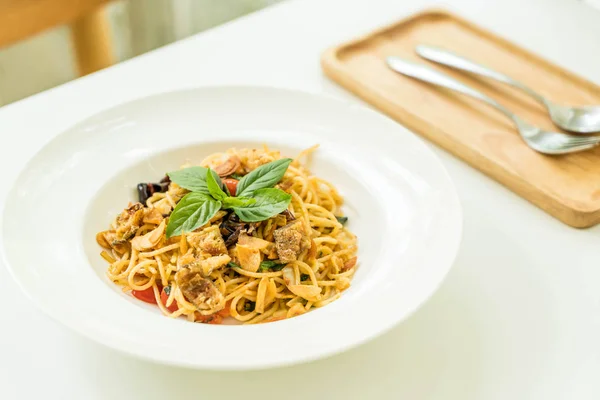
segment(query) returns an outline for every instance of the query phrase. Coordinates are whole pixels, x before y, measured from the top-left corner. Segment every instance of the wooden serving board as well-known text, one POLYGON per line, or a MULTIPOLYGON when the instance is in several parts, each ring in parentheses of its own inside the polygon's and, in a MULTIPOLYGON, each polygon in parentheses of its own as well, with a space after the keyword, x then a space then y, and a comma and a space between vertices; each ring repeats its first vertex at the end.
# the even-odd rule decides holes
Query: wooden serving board
POLYGON ((600 223, 600 148, 581 153, 558 156, 542 155, 530 149, 521 139, 511 121, 480 101, 403 76, 389 69, 384 61, 387 56, 394 55, 423 62, 454 77, 492 97, 526 120, 543 128, 560 131, 552 122, 544 108, 534 100, 518 90, 489 79, 479 78, 422 59, 413 51, 416 44, 426 44, 440 46, 497 70, 525 83, 543 95, 559 103, 578 105, 600 104, 600 87, 577 76, 447 11, 433 10, 418 14, 361 38, 328 50, 322 56, 322 66, 327 76, 409 128, 442 147, 501 183, 532 203, 569 225, 582 228, 600 223))

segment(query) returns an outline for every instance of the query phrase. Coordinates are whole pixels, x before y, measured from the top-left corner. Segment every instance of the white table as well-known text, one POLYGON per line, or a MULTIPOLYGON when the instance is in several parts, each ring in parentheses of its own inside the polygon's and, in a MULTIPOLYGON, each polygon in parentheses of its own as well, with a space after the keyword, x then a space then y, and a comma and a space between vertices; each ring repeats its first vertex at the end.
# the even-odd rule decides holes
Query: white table
MULTIPOLYGON (((600 229, 577 230, 567 227, 442 150, 436 149, 455 182, 465 210, 464 240, 455 266, 440 291, 415 315, 383 337, 338 356, 308 364, 267 371, 218 373, 189 370, 150 364, 115 353, 70 332, 36 310, 15 285, 4 267, 0 265, 0 399, 179 399, 189 397, 207 399, 325 399, 541 399, 600 399, 600 229)), ((358 101, 323 77, 318 63, 321 50, 411 13, 434 2, 401 0, 293 0, 0 109, 0 131, 4 141, 0 149, 2 209, 6 193, 26 161, 57 134, 83 118, 110 106, 153 93, 195 86, 238 83, 279 86, 332 94, 353 101, 358 101)), ((460 0, 444 2, 463 15, 600 84, 600 13, 573 0, 521 0, 473 1, 460 0)))

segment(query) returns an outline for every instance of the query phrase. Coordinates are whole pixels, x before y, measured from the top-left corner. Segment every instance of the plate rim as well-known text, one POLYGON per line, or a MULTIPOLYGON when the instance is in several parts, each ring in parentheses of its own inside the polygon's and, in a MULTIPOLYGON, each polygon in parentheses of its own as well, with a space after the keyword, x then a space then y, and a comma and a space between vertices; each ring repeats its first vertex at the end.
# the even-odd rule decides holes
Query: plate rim
POLYGON ((119 351, 130 356, 160 364, 207 370, 257 370, 304 363, 332 356, 351 349, 382 335, 409 318, 433 296, 444 281, 456 260, 462 239, 464 224, 464 215, 456 187, 446 168, 437 155, 422 139, 407 128, 395 122, 388 117, 362 105, 325 93, 272 86, 250 85, 208 85, 161 92, 128 100, 104 109, 80 119, 49 139, 24 165, 17 174, 17 178, 8 192, 5 199, 10 199, 18 187, 19 178, 28 170, 35 159, 53 142, 77 128, 122 107, 168 95, 209 90, 235 90, 275 92, 284 96, 309 96, 335 103, 350 109, 357 109, 373 118, 380 118, 393 122, 399 131, 419 142, 420 150, 430 155, 430 159, 437 164, 437 172, 443 176, 446 181, 453 206, 453 217, 452 224, 455 232, 451 245, 447 247, 448 253, 444 270, 430 286, 425 296, 400 317, 390 318, 378 330, 368 334, 363 334, 344 344, 306 356, 284 357, 274 361, 257 360, 252 366, 247 363, 213 366, 201 363, 191 363, 173 360, 168 357, 156 357, 151 354, 137 352, 124 346, 118 346, 110 340, 89 330, 83 329, 71 319, 62 317, 60 311, 45 305, 43 299, 31 291, 19 277, 16 270, 9 261, 6 249, 6 241, 4 237, 5 218, 9 205, 7 200, 2 211, 3 226, 0 232, 2 259, 10 275, 27 298, 41 311, 78 334, 111 349, 119 351))

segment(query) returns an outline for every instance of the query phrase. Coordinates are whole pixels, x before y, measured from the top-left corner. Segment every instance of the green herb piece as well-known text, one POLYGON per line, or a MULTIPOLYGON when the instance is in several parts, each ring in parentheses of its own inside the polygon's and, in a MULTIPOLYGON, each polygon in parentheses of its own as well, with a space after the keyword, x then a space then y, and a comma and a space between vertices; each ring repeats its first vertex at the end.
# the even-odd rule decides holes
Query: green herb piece
POLYGON ((221 207, 230 208, 245 222, 257 222, 265 220, 287 209, 291 199, 291 195, 272 187, 280 181, 292 160, 288 159, 281 159, 261 166, 240 179, 237 190, 239 197, 233 197, 222 189, 223 185, 218 175, 213 170, 197 166, 171 172, 167 174, 172 181, 183 188, 191 191, 177 205, 171 215, 167 229, 167 238, 178 235, 184 232, 190 232, 207 223, 221 207))
POLYGON ((254 311, 256 303, 252 301, 246 301, 244 304, 244 310, 250 312, 254 311))
POLYGON ((300 277, 301 281, 305 281, 310 279, 310 275, 306 274, 301 274, 300 277))
POLYGON ((232 197, 228 187, 226 184, 223 184, 223 188, 227 196, 228 197, 232 197))
POLYGON ((223 208, 227 209, 237 207, 247 207, 256 203, 256 199, 252 198, 242 197, 228 197, 223 200, 223 208))
MULTIPOLYGON (((200 166, 195 166, 167 173, 171 181, 183 188, 195 192, 199 192, 207 195, 210 194, 207 183, 207 175, 208 169, 200 166)), ((220 188, 222 187, 222 183, 218 175, 213 171, 211 171, 212 175, 215 179, 220 188)))
POLYGON ((348 217, 346 216, 336 216, 337 221, 343 225, 345 225, 348 220, 348 217))
POLYGON ((267 188, 271 188, 277 184, 283 177, 292 159, 288 158, 278 160, 262 165, 240 179, 237 188, 237 196, 251 196, 256 190, 267 188))
POLYGON ((233 268, 241 268, 240 265, 237 264, 233 262, 229 262, 227 265, 228 267, 233 268))
POLYGON ((228 177, 238 180, 242 179, 244 175, 239 174, 235 173, 233 174, 232 174, 228 177))
POLYGON ((166 285, 163 289, 166 295, 169 296, 171 291, 171 287, 169 284, 167 287, 166 285))
MULTIPOLYGON (((207 187, 210 194, 213 198, 219 201, 223 201, 228 197, 226 193, 221 189, 221 185, 215 180, 216 173, 206 173, 206 179, 207 187)), ((210 168, 209 171, 214 172, 210 168)))
POLYGON ((166 231, 167 238, 180 235, 184 232, 190 232, 206 224, 220 209, 222 204, 204 193, 196 192, 191 192, 186 195, 180 200, 170 216, 166 231))
POLYGON ((244 207, 232 207, 235 213, 243 222, 257 222, 265 220, 284 211, 288 206, 291 201, 292 196, 278 189, 272 188, 264 188, 255 191, 252 196, 256 201, 255 203, 244 207))
POLYGON ((273 271, 278 271, 284 268, 286 264, 282 264, 271 260, 261 261, 260 268, 262 271, 271 269, 273 271))

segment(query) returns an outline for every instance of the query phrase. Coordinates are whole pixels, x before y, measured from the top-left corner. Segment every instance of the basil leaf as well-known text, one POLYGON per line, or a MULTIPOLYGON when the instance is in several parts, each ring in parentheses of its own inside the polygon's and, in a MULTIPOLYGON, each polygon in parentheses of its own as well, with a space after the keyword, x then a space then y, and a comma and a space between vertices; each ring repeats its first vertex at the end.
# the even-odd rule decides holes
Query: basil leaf
POLYGON ((179 235, 184 232, 190 232, 206 224, 221 208, 221 202, 215 200, 206 194, 195 192, 191 192, 184 196, 179 202, 171 214, 166 230, 167 238, 179 235))
POLYGON ((233 268, 241 268, 241 266, 233 262, 229 262, 227 265, 228 267, 233 268))
MULTIPOLYGON (((210 194, 207 183, 207 175, 208 169, 200 166, 195 166, 167 173, 171 181, 183 188, 194 192, 198 192, 206 194, 210 194)), ((222 183, 218 175, 213 171, 211 171, 219 187, 222 187, 222 183)))
POLYGON ((212 172, 206 174, 206 181, 209 192, 211 196, 217 200, 222 201, 228 197, 226 193, 221 189, 221 185, 217 182, 215 177, 216 173, 213 174, 214 170, 208 169, 212 172))
POLYGON ((254 192, 253 197, 256 201, 254 204, 243 207, 232 207, 235 213, 243 222, 257 222, 265 220, 287 209, 292 197, 291 195, 279 189, 273 188, 266 188, 264 189, 260 189, 254 192))
POLYGON ((344 216, 336 216, 337 221, 341 224, 344 225, 345 225, 348 220, 348 217, 344 216))
POLYGON ((230 208, 239 207, 247 207, 256 203, 256 199, 252 198, 242 197, 227 197, 222 201, 223 203, 223 208, 227 208, 226 209, 230 208))
POLYGON ((262 165, 243 177, 239 182, 237 188, 237 196, 251 196, 253 192, 260 189, 274 187, 282 178, 293 159, 287 158, 278 160, 262 165))
POLYGON ((227 197, 232 197, 228 187, 226 184, 223 184, 223 188, 225 193, 226 193, 227 197))
POLYGON ((303 281, 309 280, 310 279, 310 275, 306 274, 301 274, 300 276, 300 280, 303 281))
POLYGON ((286 264, 282 264, 271 260, 261 261, 260 268, 262 270, 266 270, 270 269, 274 271, 278 271, 282 269, 286 266, 286 264))
POLYGON ((239 180, 244 177, 243 176, 243 175, 235 173, 233 175, 232 173, 229 177, 234 179, 239 180))

